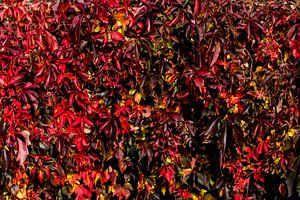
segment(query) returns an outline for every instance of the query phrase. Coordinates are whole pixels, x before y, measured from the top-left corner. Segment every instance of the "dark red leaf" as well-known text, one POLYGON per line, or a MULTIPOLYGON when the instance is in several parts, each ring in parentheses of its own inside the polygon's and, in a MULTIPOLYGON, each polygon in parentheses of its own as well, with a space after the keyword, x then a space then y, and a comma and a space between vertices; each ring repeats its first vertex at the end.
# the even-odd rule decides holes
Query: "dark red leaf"
POLYGON ((217 60, 219 56, 220 52, 221 49, 220 44, 221 43, 217 42, 216 46, 215 46, 213 58, 211 64, 212 67, 213 63, 214 65, 217 60))
POLYGON ((296 30, 299 26, 299 24, 296 24, 292 26, 289 30, 287 34, 287 35, 289 39, 293 38, 294 34, 296 30))
POLYGON ((251 23, 252 22, 248 22, 247 27, 247 37, 248 41, 250 41, 251 33, 251 27, 250 29, 251 25, 250 27, 251 23))
POLYGON ((221 118, 222 117, 217 117, 210 125, 207 130, 202 133, 201 135, 204 134, 206 136, 210 136, 215 128, 219 122, 221 118))
POLYGON ((200 77, 198 77, 194 79, 196 85, 200 91, 201 93, 205 93, 206 91, 206 89, 204 83, 204 79, 200 77))
POLYGON ((12 80, 7 84, 10 86, 15 86, 21 83, 23 78, 24 78, 24 75, 23 74, 19 74, 15 76, 14 76, 12 80))

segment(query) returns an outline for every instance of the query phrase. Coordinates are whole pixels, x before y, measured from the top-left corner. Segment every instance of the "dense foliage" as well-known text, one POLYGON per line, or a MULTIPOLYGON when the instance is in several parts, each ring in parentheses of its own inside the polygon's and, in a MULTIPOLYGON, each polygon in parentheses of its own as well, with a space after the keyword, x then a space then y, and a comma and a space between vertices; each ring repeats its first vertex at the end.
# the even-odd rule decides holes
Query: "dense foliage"
POLYGON ((0 193, 1 199, 173 199, 275 199, 296 198, 299 179, 299 90, 296 85, 299 80, 300 34, 300 12, 299 1, 223 0, 71 0, 58 0, 53 3, 39 1, 5 0, 0 6, 0 193))

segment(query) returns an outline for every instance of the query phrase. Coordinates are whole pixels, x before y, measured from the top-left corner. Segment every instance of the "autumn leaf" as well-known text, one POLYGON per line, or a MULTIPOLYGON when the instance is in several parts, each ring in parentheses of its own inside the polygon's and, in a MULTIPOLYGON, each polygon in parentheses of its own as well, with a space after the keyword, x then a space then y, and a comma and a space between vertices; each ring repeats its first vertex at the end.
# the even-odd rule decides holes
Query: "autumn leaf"
POLYGON ((205 93, 206 92, 206 88, 204 83, 204 79, 201 77, 196 78, 194 80, 196 85, 200 91, 201 93, 205 93))
POLYGON ((82 185, 81 187, 77 187, 75 190, 76 198, 76 200, 86 200, 91 199, 92 193, 84 187, 82 185))
POLYGON ((47 40, 49 47, 52 51, 54 51, 58 49, 58 42, 55 36, 53 36, 50 32, 46 31, 45 30, 47 40))
POLYGON ((164 176, 165 179, 170 183, 171 183, 175 173, 175 169, 173 165, 168 165, 170 166, 166 166, 162 168, 160 172, 160 176, 164 176))
POLYGON ((32 144, 31 143, 29 139, 30 133, 29 131, 25 130, 24 130, 20 132, 17 137, 18 148, 18 152, 16 160, 19 161, 20 167, 21 165, 24 169, 24 163, 29 153, 28 154, 28 149, 27 147, 32 144), (21 138, 18 137, 20 134, 21 138))
POLYGON ((124 41, 123 35, 121 33, 117 32, 112 32, 110 33, 113 40, 122 41, 124 41))
POLYGON ((213 66, 217 60, 219 56, 220 52, 221 49, 220 44, 218 41, 217 43, 214 50, 213 58, 211 62, 211 66, 213 66))
POLYGON ((130 195, 130 191, 124 187, 123 187, 119 184, 117 184, 113 186, 112 189, 112 190, 115 196, 116 195, 119 199, 123 199, 121 198, 125 197, 125 199, 129 199, 128 198, 130 195))
POLYGON ((194 17, 197 18, 201 7, 201 1, 199 0, 195 0, 194 9, 194 17))

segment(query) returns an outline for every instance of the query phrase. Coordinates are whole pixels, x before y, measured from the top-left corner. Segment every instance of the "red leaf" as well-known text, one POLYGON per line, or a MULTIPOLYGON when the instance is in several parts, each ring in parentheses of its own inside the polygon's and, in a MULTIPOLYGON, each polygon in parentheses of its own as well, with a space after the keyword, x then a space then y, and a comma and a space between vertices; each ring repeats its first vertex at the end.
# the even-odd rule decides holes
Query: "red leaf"
POLYGON ((160 172, 160 176, 164 176, 165 180, 166 178, 167 180, 170 184, 172 180, 175 172, 174 166, 172 165, 169 166, 165 167, 164 166, 160 172))
POLYGON ((194 11, 194 17, 197 18, 197 16, 198 16, 201 4, 200 0, 195 0, 194 11))
POLYGON ((82 185, 81 187, 77 187, 75 191, 76 196, 76 200, 78 200, 91 199, 92 193, 84 187, 82 185))
POLYGON ((294 49, 292 52, 293 56, 296 58, 300 57, 300 49, 294 49))
POLYGON ((299 25, 300 24, 296 24, 292 26, 289 30, 287 34, 288 38, 292 38, 294 34, 296 29, 299 25))
POLYGON ((191 193, 186 190, 181 190, 179 193, 179 197, 183 198, 184 199, 188 199, 192 197, 191 193))
POLYGON ((38 175, 38 179, 41 184, 44 182, 44 175, 45 175, 44 171, 40 170, 39 169, 38 175))
POLYGON ((8 9, 1 9, 0 12, 0 20, 3 21, 3 19, 7 17, 7 13, 8 9))
POLYGON ((29 99, 34 102, 38 101, 38 94, 36 92, 32 90, 28 90, 26 93, 29 99))
POLYGON ((121 187, 121 185, 119 184, 117 184, 113 186, 114 192, 113 191, 114 195, 118 196, 119 199, 123 199, 124 196, 127 200, 130 195, 130 191, 128 189, 121 187))
POLYGON ((124 0, 124 6, 126 14, 127 16, 128 14, 128 0, 124 0))
POLYGON ((60 117, 59 127, 61 128, 65 125, 67 120, 66 115, 62 115, 61 119, 60 117))
POLYGON ((249 42, 251 34, 250 22, 247 24, 247 38, 249 42))
POLYGON ((24 86, 24 89, 34 89, 35 87, 31 82, 27 82, 24 86))
MULTIPOLYGON (((78 81, 77 77, 75 76, 73 79, 75 86, 78 91, 81 91, 82 90, 78 81)), ((72 80, 71 78, 70 80, 72 80)))
POLYGON ((124 41, 124 39, 121 33, 117 32, 112 32, 110 33, 112 38, 113 39, 119 41, 124 41))
POLYGON ((90 126, 94 126, 94 124, 86 117, 84 117, 84 120, 86 124, 90 126))
POLYGON ((58 49, 58 43, 56 37, 52 35, 52 34, 47 31, 44 32, 46 32, 46 36, 49 47, 52 51, 54 51, 58 49))
POLYGON ((6 80, 5 82, 5 77, 4 76, 0 74, 0 85, 2 85, 2 87, 6 87, 7 85, 6 80))
POLYGON ((17 138, 18 144, 18 154, 16 160, 20 162, 19 163, 24 169, 24 162, 26 159, 28 154, 28 150, 26 145, 25 144, 21 139, 17 138))
POLYGON ((53 117, 55 118, 59 116, 63 113, 64 113, 65 110, 60 108, 56 109, 55 109, 54 113, 55 113, 53 117))
POLYGON ((81 78, 85 81, 87 81, 87 82, 92 80, 92 77, 88 74, 86 72, 80 71, 79 74, 81 78))
POLYGON ((220 47, 220 43, 218 42, 215 47, 213 58, 211 64, 212 67, 213 63, 214 65, 217 60, 220 53, 221 48, 220 47))
POLYGON ((80 124, 82 120, 83 119, 79 117, 72 123, 71 127, 74 127, 80 124))
POLYGON ((194 80, 196 85, 199 89, 201 93, 205 93, 206 92, 206 88, 205 87, 203 78, 199 77, 195 79, 194 80))
POLYGON ((13 79, 7 84, 10 86, 14 85, 14 86, 19 84, 19 82, 20 84, 24 76, 23 74, 20 74, 13 77, 13 79))
POLYGON ((181 14, 178 14, 169 24, 169 26, 173 26, 174 24, 178 23, 181 18, 181 14))
POLYGON ((199 76, 204 76, 202 77, 207 76, 208 76, 210 72, 206 70, 198 70, 197 73, 199 76))
POLYGON ((80 21, 80 17, 82 16, 78 15, 74 17, 72 22, 72 26, 73 28, 77 26, 80 21))
POLYGON ((118 70, 121 70, 122 68, 120 63, 118 59, 116 59, 116 66, 118 70))
POLYGON ((117 150, 115 152, 115 156, 120 163, 122 161, 124 157, 124 153, 122 149, 121 148, 117 148, 117 150))
POLYGON ((290 48, 294 49, 297 48, 298 44, 297 45, 297 41, 293 40, 290 40, 289 42, 290 48))
POLYGON ((48 74, 44 87, 46 88, 44 89, 48 88, 48 87, 50 83, 51 75, 49 71, 48 74))

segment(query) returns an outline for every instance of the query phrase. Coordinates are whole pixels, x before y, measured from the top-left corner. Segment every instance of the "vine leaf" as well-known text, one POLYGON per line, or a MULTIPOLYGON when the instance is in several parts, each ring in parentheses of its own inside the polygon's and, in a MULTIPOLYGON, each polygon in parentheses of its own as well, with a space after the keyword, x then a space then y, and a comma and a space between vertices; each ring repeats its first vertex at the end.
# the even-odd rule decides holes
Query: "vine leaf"
POLYGON ((24 163, 29 153, 28 154, 28 149, 27 147, 32 144, 31 143, 29 139, 30 133, 29 131, 25 130, 23 130, 17 135, 22 137, 17 137, 18 147, 18 152, 16 160, 19 162, 20 166, 22 166, 24 169, 24 163))
POLYGON ((125 40, 124 39, 121 33, 117 32, 111 32, 111 36, 113 40, 121 41, 125 40))
POLYGON ((54 51, 58 49, 58 42, 55 36, 54 36, 50 33, 47 31, 46 30, 46 34, 49 47, 52 51, 54 51))
POLYGON ((216 46, 215 46, 213 58, 211 64, 211 66, 213 66, 217 60, 219 56, 220 52, 221 49, 220 44, 221 43, 217 42, 216 46))

